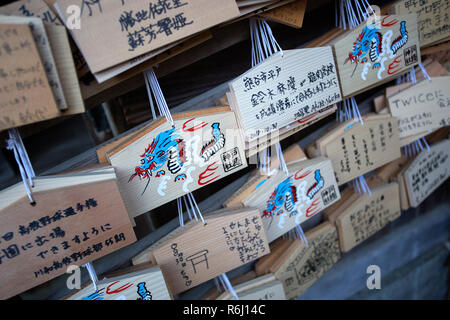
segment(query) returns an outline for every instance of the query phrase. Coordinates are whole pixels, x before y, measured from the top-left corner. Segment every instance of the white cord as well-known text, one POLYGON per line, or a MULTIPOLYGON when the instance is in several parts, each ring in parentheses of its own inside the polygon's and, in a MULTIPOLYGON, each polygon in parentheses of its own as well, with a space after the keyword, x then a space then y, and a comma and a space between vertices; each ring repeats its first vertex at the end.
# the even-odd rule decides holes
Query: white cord
POLYGON ((17 128, 9 129, 9 139, 7 139, 7 149, 13 151, 17 165, 18 165, 22 180, 24 184, 30 203, 35 203, 34 199, 32 195, 31 188, 34 187, 34 182, 35 174, 22 140, 19 132, 17 128))
POLYGON ((170 111, 165 98, 161 89, 159 83, 155 74, 153 68, 151 68, 144 72, 145 82, 146 80, 146 86, 148 94, 153 117, 156 118, 156 114, 154 108, 152 97, 152 93, 155 98, 157 107, 160 114, 166 117, 167 121, 174 127, 174 122, 170 111))
POLYGON ((239 298, 227 276, 226 273, 224 273, 219 276, 219 280, 222 284, 224 288, 229 291, 232 296, 237 300, 239 300, 239 298))
POLYGON ((87 270, 94 287, 95 292, 99 291, 98 290, 97 284, 98 282, 98 278, 94 268, 92 264, 90 263, 88 263, 83 265, 87 270))

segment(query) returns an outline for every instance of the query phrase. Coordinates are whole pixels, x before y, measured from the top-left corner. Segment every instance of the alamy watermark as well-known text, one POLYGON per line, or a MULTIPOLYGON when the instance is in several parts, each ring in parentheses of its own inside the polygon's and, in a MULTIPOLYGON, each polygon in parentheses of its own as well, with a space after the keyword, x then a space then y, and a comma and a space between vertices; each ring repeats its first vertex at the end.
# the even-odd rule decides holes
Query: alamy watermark
POLYGON ((381 270, 379 266, 377 265, 369 265, 366 270, 366 273, 371 275, 367 278, 366 285, 369 290, 373 290, 375 289, 380 290, 381 288, 381 270))

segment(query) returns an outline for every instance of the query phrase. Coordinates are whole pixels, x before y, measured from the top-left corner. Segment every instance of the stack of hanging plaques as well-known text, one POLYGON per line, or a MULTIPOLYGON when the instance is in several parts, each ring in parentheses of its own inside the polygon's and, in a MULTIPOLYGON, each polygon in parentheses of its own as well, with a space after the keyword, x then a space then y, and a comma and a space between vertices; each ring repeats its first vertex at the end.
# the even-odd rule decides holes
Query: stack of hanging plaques
POLYGON ((444 76, 442 77, 433 77, 429 80, 425 79, 404 88, 396 93, 391 95, 387 100, 390 111, 393 116, 398 118, 398 128, 400 138, 416 137, 424 135, 424 133, 450 124, 450 93, 447 91, 450 86, 450 76, 444 76))
POLYGON ((174 295, 185 291, 195 286, 261 257, 269 253, 269 248, 260 215, 259 210, 252 208, 244 208, 235 210, 225 209, 203 215, 206 225, 199 221, 193 220, 178 228, 147 249, 132 261, 135 264, 149 261, 160 266, 165 278, 170 292, 174 295))
POLYGON ((363 117, 363 124, 360 120, 353 119, 343 123, 338 124, 332 129, 324 134, 306 149, 307 152, 310 157, 319 156, 319 155, 328 157, 332 162, 338 185, 341 185, 369 172, 401 156, 397 124, 397 119, 385 114, 369 114, 363 117))
POLYGON ((380 230, 392 221, 401 216, 400 206, 399 185, 396 183, 386 183, 376 178, 368 179, 368 185, 372 193, 367 193, 361 194, 357 192, 350 185, 342 194, 342 199, 333 206, 328 208, 324 211, 324 215, 329 221, 337 226, 339 236, 341 251, 347 252, 380 230))
POLYGON ((410 164, 404 172, 404 178, 408 195, 409 202, 412 207, 417 207, 434 191, 443 183, 446 181, 450 174, 450 139, 444 139, 430 146, 430 150, 424 148, 410 164))
MULTIPOLYGON (((281 281, 277 280, 273 274, 269 274, 262 276, 240 284, 232 287, 240 300, 286 300, 286 298, 283 287, 281 281)), ((235 297, 228 291, 226 291, 217 298, 217 300, 233 300, 235 297)))
POLYGON ((30 17, 0 16, 0 31, 3 44, 1 66, 3 71, 4 85, 0 95, 1 112, 0 117, 0 130, 7 129, 67 115, 81 113, 85 111, 66 30, 63 26, 43 23, 41 19, 30 17))
POLYGON ((2 273, 0 295, 2 299, 8 298, 65 273, 68 266, 85 264, 137 241, 118 188, 114 168, 105 167, 58 175, 36 178, 31 192, 35 202, 31 205, 23 183, 19 183, 0 192, 0 233, 7 236, 7 241, 1 241, 2 252, 0 268, 2 273))
POLYGON ((271 259, 270 255, 263 259, 258 261, 255 268, 261 272, 265 271, 274 274, 276 278, 282 282, 287 299, 296 299, 340 259, 341 255, 337 231, 333 225, 327 222, 325 222, 306 232, 306 236, 308 240, 308 246, 303 242, 299 240, 290 240, 282 239, 289 246, 281 252, 276 252, 277 256, 276 259, 271 259), (268 259, 272 263, 265 268, 261 268, 258 264, 267 264, 268 259))
POLYGON ((333 47, 343 98, 348 98, 362 92, 396 78, 421 61, 416 15, 409 14, 405 15, 377 16, 370 18, 352 30, 345 33, 334 39, 330 43, 333 47))
POLYGON ((236 117, 229 107, 217 107, 173 115, 174 127, 165 119, 161 118, 151 122, 121 141, 110 150, 106 152, 107 159, 116 170, 118 178, 119 187, 128 211, 131 217, 135 217, 161 205, 245 168, 247 164, 241 138, 237 130, 236 117))

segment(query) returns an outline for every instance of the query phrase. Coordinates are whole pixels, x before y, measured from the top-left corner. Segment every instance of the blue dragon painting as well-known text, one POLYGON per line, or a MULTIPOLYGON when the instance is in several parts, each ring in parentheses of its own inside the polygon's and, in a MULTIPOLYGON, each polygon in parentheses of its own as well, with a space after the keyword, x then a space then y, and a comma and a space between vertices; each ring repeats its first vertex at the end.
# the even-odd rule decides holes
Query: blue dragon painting
POLYGON ((316 170, 315 173, 315 183, 308 189, 307 194, 307 196, 311 201, 317 193, 317 192, 323 188, 324 184, 324 180, 322 176, 321 175, 320 170, 316 170))
MULTIPOLYGON (((349 55, 343 64, 346 64, 349 60, 352 64, 356 63, 355 69, 352 75, 352 77, 359 63, 365 63, 370 61, 372 64, 372 69, 380 67, 380 57, 387 53, 383 51, 383 36, 380 30, 381 26, 375 23, 370 24, 365 26, 353 44, 353 51, 349 53, 349 55)), ((396 54, 398 50, 406 44, 408 40, 408 33, 406 29, 406 21, 401 21, 400 26, 400 34, 397 38, 393 40, 391 45, 389 48, 392 54, 396 54)))
POLYGON ((213 138, 207 143, 203 146, 200 154, 203 160, 206 162, 215 154, 221 149, 224 148, 225 144, 225 138, 224 134, 220 131, 219 123, 214 123, 211 125, 212 129, 212 134, 213 138))
POLYGON ((144 179, 148 179, 147 184, 142 194, 144 193, 147 188, 154 171, 157 177, 165 174, 164 170, 160 170, 165 164, 170 173, 175 174, 180 171, 187 160, 185 154, 185 143, 176 132, 174 127, 172 129, 164 131, 158 134, 145 150, 143 154, 140 157, 140 165, 135 168, 135 172, 131 175, 128 182, 131 182, 135 177, 139 177, 140 180, 144 179))
POLYGON ((146 288, 146 283, 144 282, 140 282, 137 286, 138 290, 137 288, 138 297, 139 296, 137 300, 152 300, 152 295, 150 291, 146 288))
MULTIPOLYGON (((263 213, 262 217, 270 217, 282 214, 284 212, 283 208, 288 212, 292 211, 295 207, 297 200, 297 190, 295 186, 292 182, 290 177, 282 182, 277 186, 267 202, 266 208, 263 213)), ((292 215, 293 213, 289 214, 292 215)))

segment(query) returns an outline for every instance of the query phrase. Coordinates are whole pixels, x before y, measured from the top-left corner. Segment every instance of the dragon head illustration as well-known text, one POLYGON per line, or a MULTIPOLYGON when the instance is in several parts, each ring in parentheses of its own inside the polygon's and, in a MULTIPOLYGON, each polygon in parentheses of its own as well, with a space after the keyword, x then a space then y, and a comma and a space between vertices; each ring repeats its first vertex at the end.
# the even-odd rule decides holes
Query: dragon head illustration
POLYGON ((140 155, 140 165, 136 167, 134 172, 129 179, 129 182, 133 180, 136 176, 140 179, 150 179, 154 172, 161 168, 168 161, 171 154, 171 150, 175 150, 176 159, 179 163, 181 167, 184 162, 184 143, 182 139, 179 139, 179 135, 175 134, 175 130, 173 127, 172 129, 159 133, 145 150, 144 154, 140 155))
POLYGON ((374 42, 377 47, 378 52, 381 52, 381 42, 382 36, 377 25, 373 24, 365 26, 363 30, 359 35, 356 40, 353 44, 353 51, 349 53, 348 57, 343 64, 346 64, 349 60, 352 64, 354 63, 358 63, 368 54, 372 47, 374 42))
POLYGON ((267 216, 269 217, 283 213, 282 207, 284 206, 287 211, 291 211, 294 207, 297 201, 296 188, 290 179, 290 177, 279 184, 271 195, 266 204, 266 208, 263 212, 263 217, 267 216))

